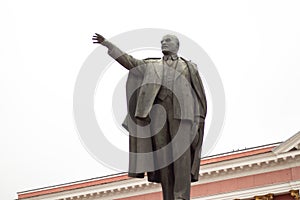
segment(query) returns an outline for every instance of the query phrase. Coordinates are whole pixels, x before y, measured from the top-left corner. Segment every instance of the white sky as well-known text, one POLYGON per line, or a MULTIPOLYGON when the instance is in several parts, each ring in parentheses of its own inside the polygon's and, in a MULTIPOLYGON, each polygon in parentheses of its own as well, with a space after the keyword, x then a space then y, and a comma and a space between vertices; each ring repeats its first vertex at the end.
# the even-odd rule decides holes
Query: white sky
POLYGON ((100 164, 92 158, 81 144, 74 123, 72 106, 74 85, 78 73, 85 59, 96 47, 90 39, 96 31, 109 38, 124 32, 140 28, 160 28, 173 30, 182 33, 198 43, 208 54, 216 65, 224 84, 226 99, 226 119, 221 137, 212 154, 219 153, 282 141, 287 139, 300 130, 300 96, 299 92, 300 78, 300 1, 241 1, 154 1, 112 1, 108 2, 90 1, 7 1, 0 2, 0 21, 1 25, 0 38, 0 159, 0 199, 13 199, 17 197, 16 192, 117 173, 100 164))

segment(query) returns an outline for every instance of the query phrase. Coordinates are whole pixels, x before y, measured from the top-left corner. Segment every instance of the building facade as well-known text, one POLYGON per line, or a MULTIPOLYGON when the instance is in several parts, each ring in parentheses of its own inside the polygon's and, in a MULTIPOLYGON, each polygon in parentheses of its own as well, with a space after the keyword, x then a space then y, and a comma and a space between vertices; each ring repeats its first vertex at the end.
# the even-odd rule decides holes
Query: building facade
MULTIPOLYGON (((299 192, 300 186, 300 132, 299 132, 284 142, 278 143, 211 156, 201 159, 200 180, 192 184, 191 193, 191 199, 198 200, 296 200, 300 200, 299 192)), ((130 178, 124 173, 65 184, 27 191, 18 192, 18 200, 117 200, 162 200, 161 188, 159 184, 147 182, 147 178, 143 179, 130 178)))

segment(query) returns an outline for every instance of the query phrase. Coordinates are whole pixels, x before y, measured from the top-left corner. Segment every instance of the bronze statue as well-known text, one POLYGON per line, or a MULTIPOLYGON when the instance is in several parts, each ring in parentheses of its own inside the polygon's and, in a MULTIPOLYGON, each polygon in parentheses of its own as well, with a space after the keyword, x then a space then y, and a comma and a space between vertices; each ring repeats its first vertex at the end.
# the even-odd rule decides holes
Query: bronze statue
POLYGON ((201 79, 198 72, 196 64, 177 56, 179 48, 179 39, 174 35, 166 35, 161 39, 162 58, 150 58, 141 60, 136 59, 122 51, 102 36, 96 33, 93 37, 94 43, 99 43, 108 48, 108 54, 124 67, 129 70, 129 74, 126 87, 127 97, 128 114, 123 125, 130 133, 130 152, 140 153, 149 152, 154 152, 155 156, 154 165, 160 166, 160 162, 167 160, 173 159, 171 163, 166 166, 156 168, 152 171, 134 171, 142 164, 135 157, 130 157, 129 164, 129 177, 143 178, 145 172, 147 172, 148 180, 154 182, 161 183, 162 187, 164 200, 182 199, 186 200, 190 199, 190 183, 198 180, 201 150, 203 139, 204 129, 204 125, 207 109, 207 104, 204 90, 201 79), (145 126, 150 124, 150 133, 151 137, 145 138, 134 137, 137 135, 136 125, 145 126), (165 116, 162 116, 160 112, 156 112, 153 108, 155 104, 162 105, 166 112, 165 116), (179 129, 184 136, 180 142, 172 143, 179 129), (177 150, 183 146, 187 146, 178 158, 172 158, 177 150), (164 147, 170 143, 172 148, 165 151, 157 151, 165 148, 164 147), (165 122, 157 134, 155 131, 162 121, 165 122), (131 91, 137 85, 141 86, 137 90, 131 91), (140 66, 144 66, 135 71, 139 73, 132 72, 140 66))

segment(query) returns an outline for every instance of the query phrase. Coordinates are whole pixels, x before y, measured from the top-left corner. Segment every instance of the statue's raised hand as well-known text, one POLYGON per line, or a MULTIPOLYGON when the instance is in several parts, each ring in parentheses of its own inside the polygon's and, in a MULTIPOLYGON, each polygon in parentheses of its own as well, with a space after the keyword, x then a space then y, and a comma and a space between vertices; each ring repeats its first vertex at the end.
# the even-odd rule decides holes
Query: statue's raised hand
POLYGON ((93 40, 93 44, 94 43, 102 44, 103 45, 102 43, 105 41, 105 38, 101 35, 97 33, 96 32, 92 39, 93 40))

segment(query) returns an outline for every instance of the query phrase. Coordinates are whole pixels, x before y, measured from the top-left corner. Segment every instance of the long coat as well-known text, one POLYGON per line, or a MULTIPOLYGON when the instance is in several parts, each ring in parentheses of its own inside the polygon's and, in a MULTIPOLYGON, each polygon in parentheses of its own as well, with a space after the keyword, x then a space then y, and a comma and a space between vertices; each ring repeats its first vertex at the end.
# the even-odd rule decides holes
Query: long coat
MULTIPOLYGON (((140 138, 135 136, 139 135, 138 126, 146 126, 148 122, 148 117, 156 97, 161 87, 163 72, 163 63, 162 58, 138 60, 123 52, 114 46, 108 50, 109 56, 111 56, 123 66, 129 70, 129 73, 126 85, 127 107, 128 113, 124 121, 123 126, 130 132, 129 143, 130 153, 150 153, 154 151, 151 137, 140 138)), ((191 181, 197 181, 199 172, 201 150, 203 139, 204 129, 204 125, 207 109, 207 104, 203 85, 195 64, 182 58, 180 58, 186 62, 186 67, 181 69, 176 69, 177 72, 175 76, 174 83, 176 86, 177 96, 180 102, 180 106, 174 103, 174 118, 184 119, 188 119, 194 122, 193 130, 196 135, 190 147, 191 149, 191 158, 192 162, 191 167, 191 181), (183 82, 181 76, 185 77, 190 76, 190 84, 183 82), (181 106, 181 109, 177 109, 181 106)), ((150 166, 144 166, 145 164, 149 165, 149 161, 142 157, 138 157, 133 154, 131 154, 129 158, 129 176, 139 178, 144 178, 144 172, 148 172, 148 180, 152 182, 160 182, 159 175, 152 171, 142 171, 150 166)), ((150 129, 145 129, 144 132, 150 136, 150 129)))

